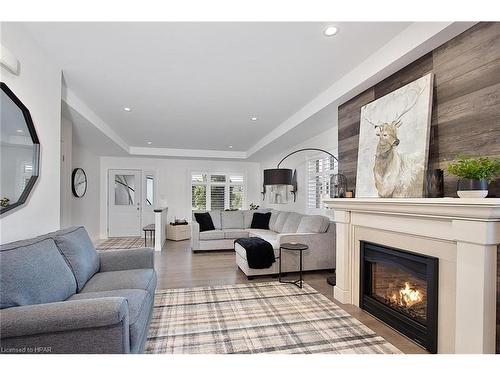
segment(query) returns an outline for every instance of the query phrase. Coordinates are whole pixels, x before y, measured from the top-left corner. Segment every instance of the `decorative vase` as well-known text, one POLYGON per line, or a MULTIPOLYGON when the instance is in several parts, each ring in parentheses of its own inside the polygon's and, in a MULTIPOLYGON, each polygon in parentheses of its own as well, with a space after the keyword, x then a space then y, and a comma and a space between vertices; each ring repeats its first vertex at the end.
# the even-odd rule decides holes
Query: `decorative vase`
POLYGON ((430 170, 427 170, 426 173, 424 196, 428 198, 439 198, 444 197, 444 174, 443 170, 439 169, 434 169, 430 170))
POLYGON ((461 198, 485 198, 488 194, 488 182, 485 180, 477 180, 473 179, 463 178, 464 179, 459 179, 457 187, 457 195, 461 198))

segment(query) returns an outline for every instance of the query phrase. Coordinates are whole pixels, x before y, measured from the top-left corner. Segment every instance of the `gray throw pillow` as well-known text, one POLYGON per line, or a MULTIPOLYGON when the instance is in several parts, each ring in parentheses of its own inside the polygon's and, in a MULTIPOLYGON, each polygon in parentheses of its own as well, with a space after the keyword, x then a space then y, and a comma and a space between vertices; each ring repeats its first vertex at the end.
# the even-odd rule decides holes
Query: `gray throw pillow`
POLYGON ((288 217, 288 216, 290 213, 285 211, 281 211, 283 212, 280 212, 276 220, 274 227, 274 231, 279 233, 283 233, 283 228, 288 217))
POLYGON ((329 218, 325 216, 317 215, 309 215, 302 218, 296 233, 322 233, 326 232, 329 226, 330 222, 329 218))
POLYGON ((280 233, 296 233, 299 225, 303 216, 304 215, 298 214, 300 213, 291 212, 288 216, 282 229, 280 233))
POLYGON ((87 281, 96 273, 99 271, 100 265, 100 260, 96 250, 84 227, 77 227, 60 231, 53 233, 55 243, 66 260, 75 276, 77 282, 78 292, 82 289, 87 281))
POLYGON ((11 307, 64 301, 76 292, 76 282, 73 274, 51 238, 38 238, 30 240, 19 241, 0 246, 0 309, 11 307))

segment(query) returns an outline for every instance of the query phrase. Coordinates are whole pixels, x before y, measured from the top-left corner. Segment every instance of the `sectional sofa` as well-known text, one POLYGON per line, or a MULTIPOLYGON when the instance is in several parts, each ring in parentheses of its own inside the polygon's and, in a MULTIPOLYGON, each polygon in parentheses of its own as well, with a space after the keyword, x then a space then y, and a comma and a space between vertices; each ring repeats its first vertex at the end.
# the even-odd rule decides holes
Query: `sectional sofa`
MULTIPOLYGON (((192 251, 206 251, 232 249, 236 250, 236 264, 247 276, 268 275, 278 273, 278 266, 277 262, 267 269, 249 269, 246 257, 246 251, 238 244, 233 244, 236 238, 259 237, 271 243, 275 252, 275 256, 278 256, 280 244, 287 242, 298 242, 307 244, 310 248, 304 253, 303 266, 304 270, 335 269, 335 227, 328 217, 319 215, 303 215, 298 213, 265 209, 258 210, 218 211, 209 211, 215 230, 200 232, 199 226, 193 214, 192 233, 192 251), (271 212, 271 216, 268 229, 255 229, 251 227, 254 212, 271 212)), ((283 272, 296 271, 299 267, 297 253, 285 252, 282 259, 283 272)))
POLYGON ((74 227, 37 237, 0 246, 0 346, 3 353, 141 353, 144 349, 153 308, 153 302, 157 279, 154 267, 154 252, 151 248, 98 252, 94 247, 84 227, 74 227))

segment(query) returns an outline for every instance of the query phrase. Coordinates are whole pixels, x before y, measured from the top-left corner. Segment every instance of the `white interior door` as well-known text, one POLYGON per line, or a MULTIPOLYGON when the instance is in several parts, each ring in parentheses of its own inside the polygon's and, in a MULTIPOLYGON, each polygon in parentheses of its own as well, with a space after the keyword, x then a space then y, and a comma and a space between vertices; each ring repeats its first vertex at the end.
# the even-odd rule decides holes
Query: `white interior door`
POLYGON ((108 237, 117 237, 141 236, 141 223, 142 201, 141 189, 142 185, 141 176, 141 171, 137 170, 109 170, 108 179, 108 237))

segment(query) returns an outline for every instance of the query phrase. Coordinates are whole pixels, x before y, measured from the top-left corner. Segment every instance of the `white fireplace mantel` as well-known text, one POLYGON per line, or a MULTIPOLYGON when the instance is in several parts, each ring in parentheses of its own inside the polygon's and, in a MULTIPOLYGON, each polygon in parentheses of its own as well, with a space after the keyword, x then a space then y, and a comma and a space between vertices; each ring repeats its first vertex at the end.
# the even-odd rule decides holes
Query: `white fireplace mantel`
POLYGON ((500 240, 500 199, 423 198, 405 199, 359 198, 324 199, 327 208, 332 209, 337 233, 336 245, 337 283, 334 289, 334 297, 341 302, 359 306, 359 293, 360 241, 369 241, 439 258, 438 353, 495 353, 496 314, 497 250, 500 240))

